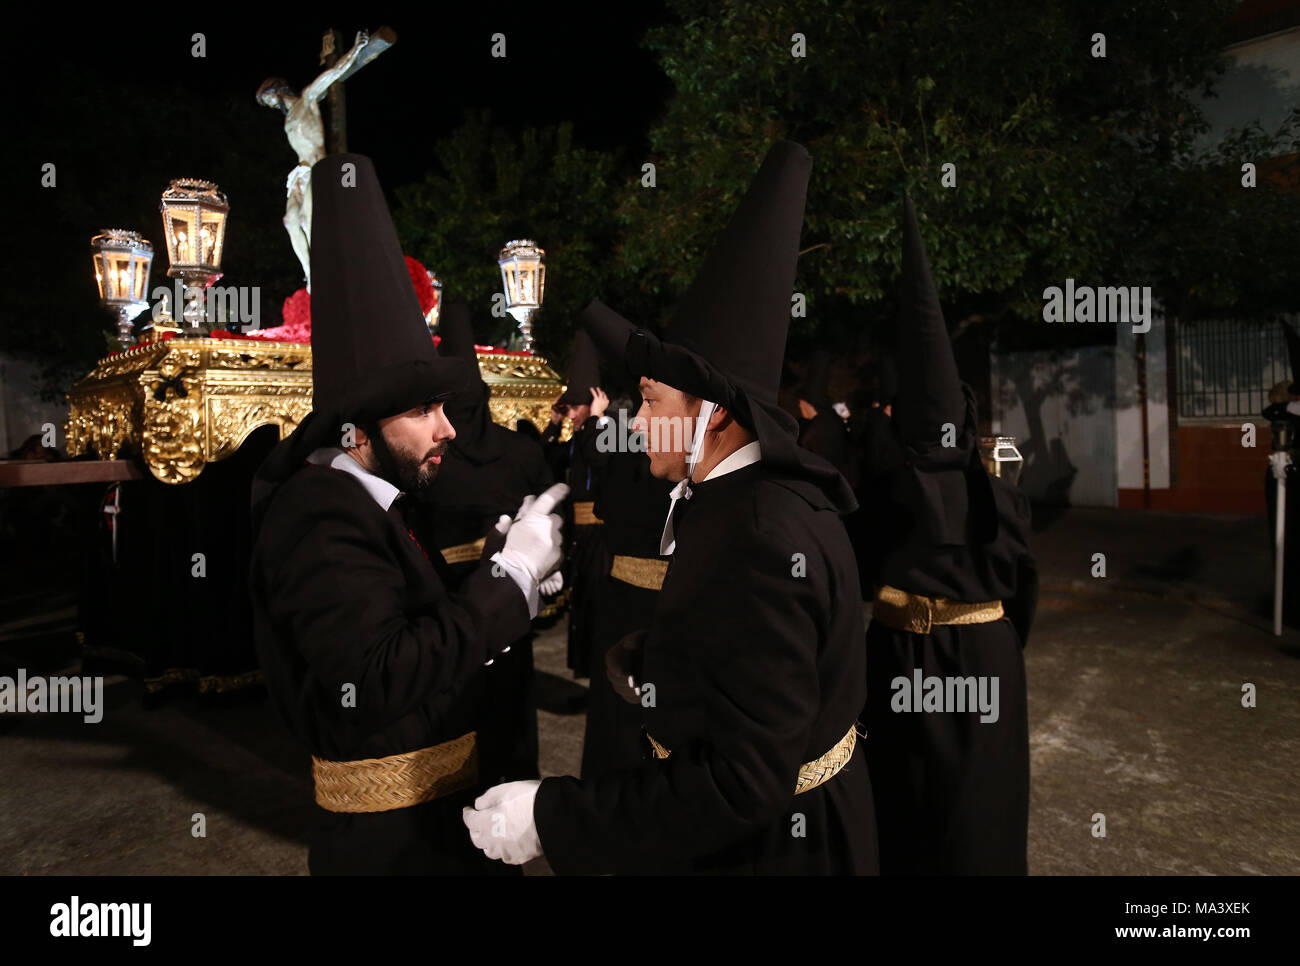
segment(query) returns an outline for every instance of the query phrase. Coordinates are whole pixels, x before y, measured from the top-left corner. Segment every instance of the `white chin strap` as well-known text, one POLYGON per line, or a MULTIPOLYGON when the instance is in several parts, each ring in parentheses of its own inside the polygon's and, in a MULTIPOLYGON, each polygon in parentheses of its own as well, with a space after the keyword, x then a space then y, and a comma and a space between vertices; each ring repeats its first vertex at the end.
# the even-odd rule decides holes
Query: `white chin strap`
POLYGON ((687 460, 687 480, 688 486, 695 467, 699 462, 706 429, 713 413, 717 408, 717 404, 711 401, 703 400, 701 406, 700 412, 696 419, 692 444, 687 460))
POLYGON ((696 421, 690 453, 687 460, 687 476, 675 486, 670 495, 671 501, 661 538, 660 553, 665 556, 675 553, 675 535, 672 521, 674 508, 679 499, 689 499, 691 495, 690 484, 692 471, 699 461, 706 427, 717 405, 707 400, 702 402, 701 409, 696 421))

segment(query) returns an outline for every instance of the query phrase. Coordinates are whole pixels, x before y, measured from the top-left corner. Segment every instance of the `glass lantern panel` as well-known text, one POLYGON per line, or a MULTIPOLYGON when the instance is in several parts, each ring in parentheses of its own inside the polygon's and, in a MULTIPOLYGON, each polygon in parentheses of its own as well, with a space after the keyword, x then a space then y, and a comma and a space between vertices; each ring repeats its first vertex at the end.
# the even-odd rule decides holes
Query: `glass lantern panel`
POLYGON ((105 275, 107 268, 103 251, 97 251, 93 257, 93 261, 99 297, 102 301, 105 297, 105 275))
POLYGON ((168 207, 169 248, 173 264, 192 264, 196 262, 195 237, 196 212, 193 208, 168 207))
POLYGON ((138 302, 146 301, 145 293, 151 262, 151 255, 137 255, 134 259, 134 276, 133 299, 138 302))
POLYGON ((131 259, 129 251, 115 250, 110 250, 105 252, 107 290, 110 298, 118 300, 125 300, 130 298, 132 288, 131 269, 131 259))
POLYGON ((200 230, 201 252, 200 260, 203 264, 215 267, 219 265, 221 257, 220 247, 223 241, 222 223, 223 217, 220 213, 204 212, 200 230))
POLYGON ((513 305, 517 303, 517 289, 513 269, 513 263, 507 262, 501 265, 502 279, 508 305, 513 305))

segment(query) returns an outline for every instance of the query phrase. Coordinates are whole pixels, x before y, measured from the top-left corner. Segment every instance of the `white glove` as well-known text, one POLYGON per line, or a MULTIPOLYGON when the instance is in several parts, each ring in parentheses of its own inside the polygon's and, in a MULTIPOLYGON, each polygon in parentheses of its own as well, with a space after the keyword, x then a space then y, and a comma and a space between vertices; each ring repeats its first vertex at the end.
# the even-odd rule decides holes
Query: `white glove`
POLYGON ((540 784, 540 780, 525 780, 496 785, 478 798, 473 809, 464 808, 462 814, 473 844, 489 857, 511 865, 520 865, 543 854, 534 820, 533 805, 540 784))
POLYGON ((550 596, 559 592, 563 586, 563 575, 561 571, 557 569, 551 576, 546 578, 539 583, 539 589, 542 594, 550 596))
POLYGON ((563 483, 554 485, 540 495, 526 497, 506 535, 506 542, 499 554, 508 561, 521 567, 531 576, 534 582, 539 582, 558 568, 562 558, 560 527, 561 519, 550 512, 568 495, 569 487, 563 483))

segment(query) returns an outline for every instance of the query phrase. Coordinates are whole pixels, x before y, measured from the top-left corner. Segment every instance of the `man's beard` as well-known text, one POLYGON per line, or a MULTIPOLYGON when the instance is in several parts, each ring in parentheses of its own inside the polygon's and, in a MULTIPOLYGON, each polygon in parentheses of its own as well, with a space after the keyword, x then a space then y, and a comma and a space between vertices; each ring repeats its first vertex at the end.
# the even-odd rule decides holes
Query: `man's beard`
POLYGON ((368 433, 378 465, 377 475, 391 483, 404 493, 419 501, 426 502, 432 499, 432 486, 439 469, 439 464, 426 464, 428 458, 445 454, 448 444, 443 442, 434 445, 422 454, 401 448, 393 449, 381 429, 376 426, 373 433, 368 433))

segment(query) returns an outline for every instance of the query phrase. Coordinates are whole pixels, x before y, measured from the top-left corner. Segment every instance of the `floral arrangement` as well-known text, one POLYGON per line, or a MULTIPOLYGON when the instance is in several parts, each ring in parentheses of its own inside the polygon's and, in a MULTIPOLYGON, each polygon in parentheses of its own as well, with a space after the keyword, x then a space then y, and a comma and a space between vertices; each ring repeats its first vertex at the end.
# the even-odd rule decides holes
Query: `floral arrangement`
POLYGON ((404 258, 408 272, 416 292, 422 314, 427 318, 429 313, 438 303, 438 295, 433 286, 426 268, 417 260, 407 254, 404 258))

